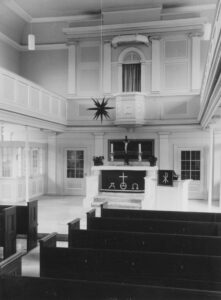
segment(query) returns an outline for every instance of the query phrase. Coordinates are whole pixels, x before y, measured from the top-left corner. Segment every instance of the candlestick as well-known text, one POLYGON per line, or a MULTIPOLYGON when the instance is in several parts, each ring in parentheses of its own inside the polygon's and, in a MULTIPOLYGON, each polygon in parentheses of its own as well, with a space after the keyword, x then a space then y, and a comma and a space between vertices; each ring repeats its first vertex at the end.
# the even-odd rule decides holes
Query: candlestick
POLYGON ((111 151, 109 152, 113 153, 114 151, 113 147, 113 143, 111 143, 111 151))
POLYGON ((141 153, 142 152, 141 149, 141 143, 139 143, 138 146, 138 152, 141 153))

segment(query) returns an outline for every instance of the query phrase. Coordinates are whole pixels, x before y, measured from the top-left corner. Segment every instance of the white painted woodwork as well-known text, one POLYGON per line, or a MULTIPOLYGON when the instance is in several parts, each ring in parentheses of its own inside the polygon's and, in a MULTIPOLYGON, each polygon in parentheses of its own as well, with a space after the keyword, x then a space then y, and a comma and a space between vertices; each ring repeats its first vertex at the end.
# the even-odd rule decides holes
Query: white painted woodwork
POLYGON ((70 95, 74 95, 76 92, 76 45, 74 44, 72 44, 68 46, 68 94, 70 95))
MULTIPOLYGON (((62 97, 48 91, 32 82, 5 69, 0 68, 0 85, 1 89, 0 96, 0 108, 9 112, 17 113, 19 119, 19 115, 35 118, 38 118, 39 126, 43 129, 45 125, 40 126, 40 122, 50 121, 55 123, 54 126, 57 124, 64 125, 66 124, 66 105, 67 107, 66 99, 62 97)), ((52 123, 49 125, 53 127, 52 123)))
POLYGON ((161 86, 161 80, 160 82, 161 74, 161 51, 160 46, 161 44, 160 39, 153 38, 152 41, 152 92, 160 92, 161 86))
POLYGON ((170 166, 169 158, 170 150, 169 137, 170 133, 166 132, 161 132, 157 133, 159 134, 159 169, 171 169, 170 166))
POLYGON ((28 128, 26 125, 25 129, 26 133, 25 140, 25 201, 28 202, 29 202, 29 185, 30 167, 30 154, 29 139, 29 135, 28 128))
POLYGON ((201 66, 200 53, 200 49, 201 37, 199 36, 192 36, 191 41, 192 39, 192 65, 191 63, 192 71, 192 82, 191 80, 192 86, 192 90, 200 90, 201 82, 201 74, 200 70, 201 66))
POLYGON ((110 42, 105 42, 104 45, 103 62, 103 92, 108 94, 111 93, 111 46, 110 42))
POLYGON ((135 93, 137 92, 133 93, 125 93, 117 94, 116 97, 116 114, 115 125, 123 125, 127 126, 140 125, 144 124, 145 118, 145 111, 146 95, 141 93, 135 93))
POLYGON ((48 136, 48 163, 47 161, 48 167, 47 171, 48 183, 48 194, 56 194, 56 185, 57 183, 56 176, 57 178, 56 173, 57 155, 56 154, 57 150, 56 145, 57 147, 57 138, 56 133, 52 133, 51 131, 48 136))
POLYGON ((100 133, 94 133, 95 143, 95 150, 94 152, 95 156, 104 156, 104 133, 102 132, 100 133))
POLYGON ((209 172, 208 189, 208 207, 211 208, 212 204, 213 197, 213 193, 214 177, 214 128, 212 124, 210 127, 210 135, 209 152, 209 172))

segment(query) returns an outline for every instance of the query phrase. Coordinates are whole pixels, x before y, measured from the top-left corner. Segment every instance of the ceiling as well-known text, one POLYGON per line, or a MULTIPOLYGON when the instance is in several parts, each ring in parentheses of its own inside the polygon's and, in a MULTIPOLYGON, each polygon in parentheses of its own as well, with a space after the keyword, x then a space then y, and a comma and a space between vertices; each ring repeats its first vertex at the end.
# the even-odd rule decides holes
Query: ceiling
POLYGON ((189 6, 202 6, 210 4, 216 4, 217 0, 5 0, 5 2, 12 3, 14 2, 17 5, 33 18, 60 17, 81 14, 96 12, 101 9, 116 9, 121 8, 132 9, 135 7, 155 7, 160 4, 164 9, 169 8, 174 8, 189 6))
POLYGON ((36 36, 38 44, 66 43, 66 39, 63 33, 63 28, 72 26, 76 27, 96 25, 96 21, 100 20, 100 12, 107 13, 104 17, 104 24, 117 24, 128 22, 126 15, 122 18, 121 13, 114 14, 109 12, 114 11, 130 10, 130 19, 134 22, 155 21, 193 18, 204 17, 211 23, 213 18, 216 6, 217 0, 0 0, 0 38, 2 34, 21 45, 27 44, 27 34, 33 32, 36 36))

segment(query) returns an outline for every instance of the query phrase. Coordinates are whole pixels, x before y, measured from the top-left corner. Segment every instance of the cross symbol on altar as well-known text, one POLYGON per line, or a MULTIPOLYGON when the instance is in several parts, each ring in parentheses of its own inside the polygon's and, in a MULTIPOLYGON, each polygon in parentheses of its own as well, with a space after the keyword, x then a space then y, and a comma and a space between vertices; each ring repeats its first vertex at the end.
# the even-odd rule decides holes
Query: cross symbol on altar
POLYGON ((119 176, 119 178, 122 178, 122 182, 124 183, 124 179, 128 177, 129 176, 125 176, 123 171, 122 176, 119 176))

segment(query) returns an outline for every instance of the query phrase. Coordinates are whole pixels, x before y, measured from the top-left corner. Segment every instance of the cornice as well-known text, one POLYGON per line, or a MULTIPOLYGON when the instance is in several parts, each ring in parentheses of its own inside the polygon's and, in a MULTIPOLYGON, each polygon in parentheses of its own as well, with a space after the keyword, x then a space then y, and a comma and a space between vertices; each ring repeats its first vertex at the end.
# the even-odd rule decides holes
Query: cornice
MULTIPOLYGON (((145 33, 154 33, 173 32, 188 31, 186 32, 199 31, 203 30, 203 25, 207 19, 205 18, 187 18, 189 19, 171 20, 164 20, 148 22, 131 23, 123 24, 118 24, 102 25, 102 32, 103 36, 107 36, 111 35, 114 36, 122 34, 135 34, 139 31, 140 34, 145 33)), ((100 35, 101 30, 101 26, 92 26, 88 27, 73 27, 63 28, 63 32, 67 35, 67 37, 73 38, 77 38, 94 37, 100 35)))

